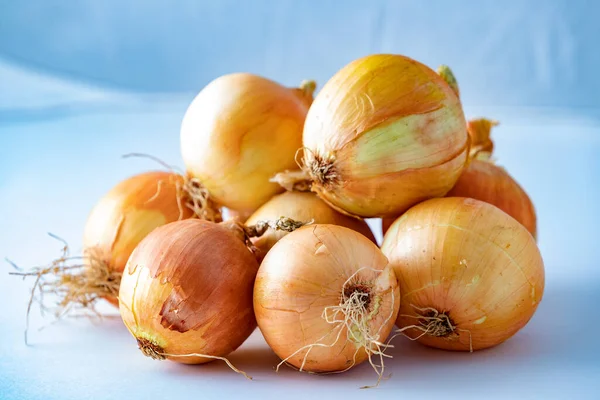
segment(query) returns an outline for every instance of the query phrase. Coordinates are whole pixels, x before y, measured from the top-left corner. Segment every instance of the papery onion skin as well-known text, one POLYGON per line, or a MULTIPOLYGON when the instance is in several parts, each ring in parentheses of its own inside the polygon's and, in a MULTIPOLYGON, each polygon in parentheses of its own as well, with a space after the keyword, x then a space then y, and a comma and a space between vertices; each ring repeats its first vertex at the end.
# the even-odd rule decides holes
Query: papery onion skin
POLYGON ((488 161, 474 159, 470 162, 469 166, 463 173, 454 187, 446 196, 453 197, 468 197, 486 202, 499 208, 510 215, 522 224, 535 238, 537 234, 537 220, 534 205, 525 191, 508 173, 505 169, 488 161))
MULTIPOLYGON (((302 347, 316 343, 324 336, 333 331, 333 326, 321 318, 325 307, 338 305, 342 296, 342 289, 346 280, 362 268, 356 280, 371 288, 371 307, 379 307, 369 326, 373 331, 380 330, 380 340, 384 342, 392 329, 399 305, 398 283, 387 260, 375 245, 364 236, 348 228, 332 225, 314 225, 304 227, 282 238, 271 250, 263 261, 257 275, 254 291, 254 306, 258 324, 268 344, 280 358, 285 359, 302 347)), ((312 348, 305 363, 304 370, 318 373, 340 371, 351 367, 356 352, 355 366, 369 357, 362 347, 357 353, 355 344, 346 339, 345 327, 344 332, 338 342, 330 348, 318 347, 312 348)), ((301 368, 305 352, 301 352, 286 361, 297 368, 301 368)), ((322 342, 329 345, 335 338, 329 337, 322 342)))
POLYGON ((302 142, 302 130, 308 108, 312 100, 313 83, 308 83, 305 90, 287 88, 266 78, 246 73, 237 73, 220 77, 211 82, 198 94, 189 107, 184 117, 181 128, 181 148, 183 159, 189 174, 199 179, 215 201, 229 208, 243 212, 252 212, 274 195, 284 190, 268 180, 279 171, 296 168, 295 155, 302 142))
MULTIPOLYGON (((285 192, 274 197, 258 209, 247 221, 248 225, 256 224, 261 221, 274 220, 282 216, 291 218, 297 221, 310 222, 317 224, 330 224, 344 226, 362 234, 376 244, 376 240, 368 225, 365 221, 344 215, 334 210, 317 196, 313 193, 303 192, 285 192)), ((264 255, 268 252, 278 240, 289 233, 284 231, 268 230, 266 233, 259 237, 251 239, 253 243, 264 255)))
MULTIPOLYGON (((125 324, 136 339, 150 342, 163 353, 182 355, 196 353, 218 357, 227 355, 241 345, 257 325, 252 308, 252 290, 258 263, 243 241, 223 225, 201 220, 192 219, 172 223, 156 229, 141 242, 130 258, 123 276, 119 295, 121 316, 125 324)), ((191 364, 205 363, 212 360, 204 357, 185 357, 167 356, 170 360, 191 364)))
MULTIPOLYGON (((544 268, 542 259, 533 237, 519 222, 495 206, 477 200, 464 198, 445 198, 430 200, 413 207, 392 224, 384 239, 382 250, 394 268, 400 284, 402 296, 400 311, 397 325, 402 328, 418 323, 416 316, 424 312, 417 309, 432 308, 448 316, 455 328, 453 335, 438 337, 425 334, 418 339, 421 344, 442 349, 465 351, 488 348, 501 343, 515 334, 530 320, 542 298, 544 287, 544 268)), ((409 329, 404 332, 415 338, 423 333, 416 329, 409 329)))
MULTIPOLYGON (((183 178, 179 175, 168 172, 153 171, 139 174, 122 181, 101 198, 92 210, 85 225, 83 239, 83 252, 86 257, 93 257, 107 265, 111 271, 122 272, 132 252, 142 239, 155 228, 171 222, 192 217, 193 213, 185 204, 185 200, 179 187, 183 184, 183 178)), ((108 298, 111 302, 116 303, 116 299, 108 298)))
POLYGON ((391 216, 399 214, 420 201, 445 195, 452 187, 462 171, 467 159, 469 143, 464 115, 459 99, 448 84, 435 72, 421 63, 400 55, 381 54, 368 56, 354 61, 335 74, 319 93, 308 113, 303 134, 305 168, 313 181, 312 190, 332 206, 349 214, 364 217, 391 216))

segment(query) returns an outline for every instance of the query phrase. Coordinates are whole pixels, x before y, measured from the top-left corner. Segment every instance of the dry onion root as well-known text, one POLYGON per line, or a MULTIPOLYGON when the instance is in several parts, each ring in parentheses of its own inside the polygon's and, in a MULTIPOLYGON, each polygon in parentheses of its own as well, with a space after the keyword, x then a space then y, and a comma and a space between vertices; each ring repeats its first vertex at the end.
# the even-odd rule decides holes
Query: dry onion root
POLYGON ((282 360, 277 369, 284 363, 303 371, 315 373, 330 373, 343 372, 368 359, 378 375, 377 386, 383 377, 385 352, 389 345, 384 342, 393 328, 399 305, 400 297, 397 280, 386 258, 376 246, 364 236, 348 228, 332 225, 315 225, 302 228, 284 237, 275 244, 263 261, 257 275, 254 290, 254 307, 258 325, 268 344, 282 360))
POLYGON ((428 346, 449 350, 470 351, 492 347, 506 340, 522 328, 532 317, 542 297, 544 288, 544 269, 541 255, 531 234, 516 220, 498 208, 481 201, 465 198, 445 198, 430 200, 413 207, 399 218, 386 233, 382 247, 397 275, 402 296, 397 324, 410 338, 428 346))
POLYGON ((356 60, 339 71, 322 89, 308 112, 303 134, 303 175, 296 172, 279 174, 273 179, 286 188, 300 190, 308 188, 337 210, 352 215, 364 217, 396 216, 420 201, 445 195, 452 187, 463 170, 467 159, 469 144, 465 121, 460 101, 450 86, 434 71, 418 62, 403 56, 382 54, 369 56, 356 60))
POLYGON ((135 338, 142 353, 152 358, 161 360, 165 359, 188 364, 201 364, 217 359, 225 361, 235 372, 244 373, 231 365, 225 356, 241 345, 254 329, 256 324, 252 306, 252 295, 254 279, 258 268, 256 257, 248 246, 250 237, 264 233, 268 228, 292 230, 304 224, 281 217, 276 221, 264 222, 255 226, 245 226, 233 221, 227 221, 219 224, 195 219, 173 222, 156 229, 145 238, 133 252, 123 274, 119 295, 120 312, 124 323, 135 338))
MULTIPOLYGON (((375 238, 368 225, 365 221, 357 219, 341 214, 333 209, 320 199, 314 193, 292 192, 285 192, 275 196, 262 206, 246 220, 248 224, 254 224, 262 220, 272 220, 284 215, 295 220, 302 221, 311 221, 315 224, 330 224, 344 226, 354 230, 362 234, 374 243, 376 243, 375 238)), ((279 230, 270 230, 263 235, 252 240, 253 244, 260 250, 262 254, 266 254, 287 232, 279 230)))
MULTIPOLYGON (((142 173, 122 181, 101 198, 89 215, 84 230, 82 257, 70 257, 68 246, 64 243, 63 254, 47 266, 37 267, 25 272, 17 272, 13 274, 28 277, 36 277, 32 291, 27 316, 28 321, 32 302, 37 299, 43 312, 52 309, 43 302, 44 295, 54 295, 58 296, 56 308, 52 307, 59 318, 74 310, 87 311, 97 314, 95 307, 98 300, 105 299, 117 306, 117 298, 122 272, 131 253, 141 240, 155 228, 170 222, 198 216, 197 212, 202 211, 202 215, 220 220, 220 212, 216 209, 209 211, 206 202, 202 205, 199 192, 194 192, 193 182, 176 173, 159 171, 142 173)), ((205 196, 202 201, 209 201, 205 196)))
POLYGON ((252 213, 274 195, 282 191, 280 186, 268 180, 279 171, 296 167, 295 154, 302 142, 302 130, 308 109, 312 101, 316 84, 312 81, 304 81, 299 88, 288 88, 266 78, 246 73, 238 73, 219 77, 206 86, 191 103, 184 117, 181 128, 181 151, 185 165, 190 176, 200 180, 211 195, 219 204, 244 214, 252 213))

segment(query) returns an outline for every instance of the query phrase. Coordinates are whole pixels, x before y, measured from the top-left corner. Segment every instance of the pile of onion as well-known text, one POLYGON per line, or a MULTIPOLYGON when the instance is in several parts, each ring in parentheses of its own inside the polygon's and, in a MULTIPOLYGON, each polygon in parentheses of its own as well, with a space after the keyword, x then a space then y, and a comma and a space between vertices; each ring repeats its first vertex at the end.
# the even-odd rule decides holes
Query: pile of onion
MULTIPOLYGON (((146 235, 158 227, 171 222, 199 216, 194 213, 200 209, 193 188, 187 187, 190 183, 186 178, 175 173, 158 171, 138 174, 119 183, 100 199, 91 212, 85 225, 83 240, 83 257, 70 257, 66 243, 63 249, 63 255, 48 266, 36 268, 28 272, 16 274, 38 277, 32 291, 32 301, 36 292, 47 293, 53 293, 59 295, 57 315, 63 315, 74 308, 93 309, 98 300, 105 299, 116 305, 121 276, 126 263, 134 249, 146 235)), ((220 217, 219 211, 210 207, 202 208, 203 215, 218 221, 220 217)))
POLYGON ((386 346, 385 341, 392 329, 398 312, 400 297, 397 280, 388 261, 376 245, 364 236, 348 228, 332 225, 310 225, 287 235, 274 245, 261 264, 254 287, 254 307, 258 325, 268 344, 283 361, 279 365, 286 363, 302 371, 317 373, 343 372, 368 359, 381 379, 386 346), (373 357, 378 359, 375 364, 373 357))
POLYGON ((189 175, 199 180, 215 201, 225 207, 245 213, 253 212, 274 195, 283 190, 269 179, 280 170, 296 168, 295 155, 302 142, 302 129, 316 84, 311 81, 303 82, 300 88, 287 88, 266 78, 246 73, 237 73, 219 77, 206 86, 196 97, 187 110, 181 126, 181 152, 189 175))
POLYGON ((282 218, 274 222, 263 222, 264 227, 246 226, 230 221, 218 224, 196 219, 173 222, 156 229, 140 242, 130 257, 123 273, 119 294, 120 311, 123 321, 136 340, 141 351, 147 356, 157 359, 167 359, 183 363, 198 364, 221 358, 239 373, 224 357, 241 345, 254 329, 256 325, 252 304, 253 283, 259 266, 255 255, 248 247, 250 237, 261 234, 268 228, 293 230, 302 224, 282 218))
POLYGON ((365 217, 390 216, 398 215, 413 205, 424 200, 445 195, 454 185, 466 163, 469 145, 466 124, 460 101, 454 91, 437 73, 421 63, 403 56, 382 54, 368 56, 354 61, 335 74, 319 93, 308 113, 303 134, 303 173, 281 173, 274 179, 287 188, 302 189, 308 187, 334 208, 348 214, 365 217))
POLYGON ((543 262, 534 238, 519 222, 498 208, 487 203, 467 198, 445 198, 426 201, 412 208, 395 221, 385 235, 382 250, 395 270, 400 285, 401 303, 397 324, 409 337, 428 346, 449 350, 469 351, 491 347, 503 342, 524 327, 533 315, 542 297, 544 288, 544 271, 543 262))
MULTIPOLYGON (((315 224, 330 224, 343 226, 354 230, 362 234, 374 243, 376 243, 375 238, 368 225, 365 221, 344 215, 336 211, 329 206, 316 195, 312 193, 293 191, 295 192, 285 192, 274 197, 258 209, 245 223, 252 225, 267 220, 274 220, 284 215, 298 221, 311 221, 315 224)), ((266 254, 278 240, 289 233, 284 231, 268 230, 264 235, 252 239, 253 244, 259 249, 262 254, 266 254)))

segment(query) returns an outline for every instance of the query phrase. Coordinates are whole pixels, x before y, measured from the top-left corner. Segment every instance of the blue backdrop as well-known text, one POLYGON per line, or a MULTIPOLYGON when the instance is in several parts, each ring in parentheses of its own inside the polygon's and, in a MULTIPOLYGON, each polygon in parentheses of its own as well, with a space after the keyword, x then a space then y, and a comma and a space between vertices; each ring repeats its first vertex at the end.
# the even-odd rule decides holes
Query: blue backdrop
POLYGON ((466 105, 600 107, 600 46, 600 2, 592 0, 416 1, 375 0, 315 1, 282 0, 224 1, 93 0, 75 1, 45 0, 1 0, 0 5, 0 59, 23 66, 109 87, 148 92, 196 92, 209 81, 224 73, 236 71, 256 72, 291 85, 307 77, 323 82, 347 62, 369 53, 396 52, 410 56, 432 66, 444 63, 451 65, 460 79, 466 105))

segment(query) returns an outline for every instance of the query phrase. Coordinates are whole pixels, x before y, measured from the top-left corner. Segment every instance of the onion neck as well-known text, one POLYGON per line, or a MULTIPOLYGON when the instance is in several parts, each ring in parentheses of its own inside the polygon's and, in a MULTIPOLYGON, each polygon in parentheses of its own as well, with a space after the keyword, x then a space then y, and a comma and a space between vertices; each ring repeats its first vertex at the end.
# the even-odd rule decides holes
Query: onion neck
MULTIPOLYGON (((498 121, 485 118, 479 118, 468 121, 467 126, 467 130, 471 140, 470 158, 472 159, 477 158, 479 153, 487 153, 491 155, 494 147, 494 143, 491 139, 491 131, 494 126, 500 125, 498 121)), ((485 154, 481 157, 486 160, 485 154)), ((487 159, 490 159, 489 155, 487 159)))
POLYGON ((300 87, 292 89, 296 96, 308 107, 312 104, 314 97, 314 93, 316 89, 316 82, 313 80, 305 80, 301 82, 300 87))
POLYGON ((312 223, 313 221, 302 222, 286 217, 281 217, 275 220, 259 221, 253 225, 245 225, 238 220, 234 219, 221 222, 220 225, 231 231, 236 237, 246 244, 249 250, 253 252, 260 263, 265 254, 259 254, 258 250, 252 243, 251 239, 262 236, 270 229, 277 231, 292 232, 301 227, 312 223))
POLYGON ((451 69, 446 65, 440 65, 437 70, 437 72, 452 89, 456 95, 460 98, 460 92, 459 88, 458 83, 451 69))
POLYGON ((288 191, 294 191, 307 192, 311 191, 312 184, 312 180, 308 172, 301 170, 299 171, 287 171, 276 174, 270 181, 277 183, 282 187, 288 191))

